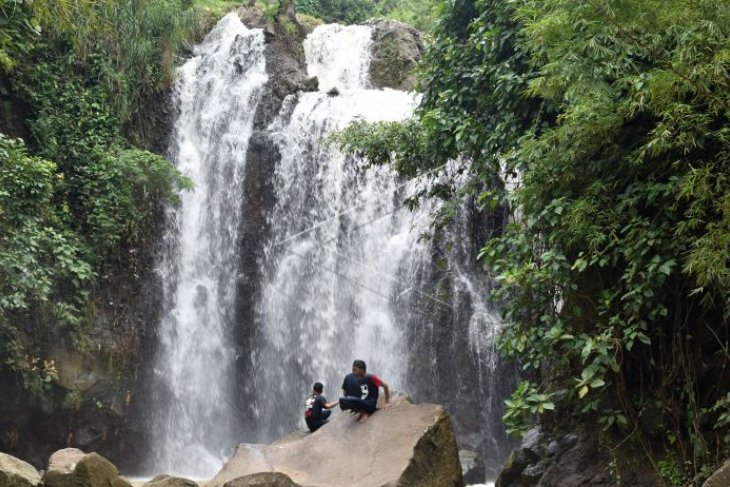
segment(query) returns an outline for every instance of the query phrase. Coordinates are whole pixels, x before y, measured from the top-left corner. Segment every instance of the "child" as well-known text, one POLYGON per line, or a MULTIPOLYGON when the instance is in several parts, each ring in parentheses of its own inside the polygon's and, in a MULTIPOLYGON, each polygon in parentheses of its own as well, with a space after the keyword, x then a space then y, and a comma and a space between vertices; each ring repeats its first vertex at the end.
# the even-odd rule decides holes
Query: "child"
POLYGON ((338 403, 337 401, 329 403, 326 402, 326 398, 321 394, 323 390, 323 384, 317 381, 313 386, 313 393, 305 400, 305 420, 307 425, 311 432, 314 432, 326 423, 331 413, 330 409, 334 408, 338 403))

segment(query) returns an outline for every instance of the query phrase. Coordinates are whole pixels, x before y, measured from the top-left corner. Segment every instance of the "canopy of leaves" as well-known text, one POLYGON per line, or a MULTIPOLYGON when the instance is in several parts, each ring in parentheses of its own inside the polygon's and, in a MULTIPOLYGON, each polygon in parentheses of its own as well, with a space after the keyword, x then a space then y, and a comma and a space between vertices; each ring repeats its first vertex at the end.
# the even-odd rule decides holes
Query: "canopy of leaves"
POLYGON ((420 71, 425 96, 415 119, 401 125, 354 125, 339 138, 342 146, 380 164, 393 161, 402 174, 412 175, 456 160, 490 191, 483 198, 493 200, 505 173, 519 177, 515 190, 500 193, 514 213, 514 221, 501 237, 488 242, 481 254, 500 283, 495 297, 502 302, 507 326, 501 341, 502 352, 520 362, 529 379, 510 401, 505 419, 514 432, 522 431, 531 413, 540 412, 544 421, 558 421, 551 408, 583 415, 586 421, 600 420, 608 433, 628 435, 654 458, 641 418, 654 415, 665 429, 665 446, 690 467, 682 472, 686 481, 703 477, 703 466, 719 461, 716 452, 730 446, 721 439, 727 431, 730 292, 730 73, 730 4, 716 0, 684 1, 521 0, 510 2, 454 0, 443 13, 420 71))
POLYGON ((295 0, 296 12, 316 17, 328 23, 338 23, 351 24, 362 23, 373 17, 385 17, 401 21, 409 24, 424 32, 430 32, 432 28, 437 2, 433 0, 295 0))
POLYGON ((0 70, 7 74, 14 94, 27 104, 31 113, 26 122, 33 137, 25 141, 9 139, 0 132, 0 369, 14 369, 22 379, 22 384, 33 392, 43 392, 56 373, 52 364, 37 358, 45 355, 43 336, 79 338, 89 298, 99 277, 111 272, 124 272, 138 247, 150 239, 149 229, 166 203, 177 203, 180 191, 191 185, 164 157, 136 148, 130 143, 147 100, 160 95, 172 80, 172 62, 183 40, 196 35, 196 13, 174 0, 39 1, 0 0, 0 70))

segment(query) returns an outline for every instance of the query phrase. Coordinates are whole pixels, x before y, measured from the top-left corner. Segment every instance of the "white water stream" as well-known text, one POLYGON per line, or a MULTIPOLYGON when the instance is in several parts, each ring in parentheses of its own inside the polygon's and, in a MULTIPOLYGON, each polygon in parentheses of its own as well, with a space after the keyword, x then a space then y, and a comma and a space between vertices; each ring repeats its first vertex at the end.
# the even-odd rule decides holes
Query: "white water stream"
MULTIPOLYGON (((269 213, 259 270, 253 323, 234 323, 236 304, 254 297, 234 295, 239 274, 238 246, 244 171, 256 108, 266 81, 263 33, 246 29, 233 13, 221 21, 179 71, 176 98, 179 110, 170 151, 178 168, 192 179, 197 189, 184 197, 182 207, 170 210, 164 257, 160 265, 165 300, 155 370, 155 407, 151 471, 200 478, 213 476, 237 442, 267 442, 302 425, 301 403, 314 381, 324 382, 327 398, 336 399, 342 379, 355 357, 367 361, 371 373, 377 374, 397 390, 432 389, 435 400, 465 403, 462 397, 443 395, 432 381, 441 377, 444 333, 452 333, 452 349, 467 369, 483 349, 485 370, 493 372, 492 335, 498 321, 491 310, 479 304, 485 290, 467 264, 451 265, 452 298, 434 296, 436 260, 473 252, 472 248, 443 252, 418 237, 428 229, 432 202, 413 212, 402 206, 404 198, 413 194, 418 183, 401 181, 388 167, 366 168, 361 161, 345 156, 326 140, 358 117, 368 121, 397 121, 410 117, 418 101, 413 93, 371 89, 368 78, 372 29, 366 26, 321 25, 304 42, 309 74, 320 78, 319 92, 289 96, 268 133, 280 155, 271 184, 275 202, 269 213), (234 384, 235 349, 247 353, 245 384, 234 384), (234 324, 250 329, 251 343, 231 343, 234 324), (435 315, 454 320, 445 332, 435 315), (466 306, 455 304, 462 296, 468 297, 466 306), (465 325, 457 332, 457 320, 465 325)), ((485 402, 479 383, 455 384, 462 376, 468 381, 483 380, 480 371, 462 370, 455 379, 442 373, 446 385, 471 396, 471 410, 485 402)), ((482 441, 476 424, 474 445, 482 441)))
POLYGON ((391 386, 402 388, 406 357, 403 334, 393 314, 395 291, 402 286, 395 275, 401 262, 419 246, 413 225, 428 225, 426 217, 399 207, 408 191, 388 168, 364 170, 361 162, 345 156, 326 143, 327 137, 358 117, 370 121, 401 120, 411 115, 417 101, 412 94, 390 90, 366 90, 371 32, 370 27, 329 25, 317 28, 304 43, 310 74, 320 78, 320 92, 303 94, 288 101, 279 120, 272 127, 281 155, 274 182, 277 203, 270 217, 272 233, 265 255, 266 267, 260 311, 262 338, 252 352, 260 366, 253 376, 255 391, 257 440, 264 441, 289 432, 299 418, 301 405, 291 398, 305 395, 315 380, 323 381, 330 397, 337 397, 342 378, 355 358, 362 359, 391 386), (326 92, 335 87, 340 95, 330 97, 326 92))
POLYGON ((156 471, 196 477, 210 476, 218 470, 230 446, 238 441, 231 437, 230 425, 236 412, 230 403, 232 352, 230 334, 234 305, 237 261, 236 246, 240 214, 241 188, 246 151, 252 130, 254 113, 266 80, 263 33, 246 29, 235 14, 228 14, 195 50, 194 56, 179 69, 175 96, 179 110, 170 151, 178 169, 194 182, 194 191, 183 195, 182 206, 169 211, 164 257, 159 268, 164 286, 164 302, 155 372, 158 411, 153 424, 152 462, 156 471))

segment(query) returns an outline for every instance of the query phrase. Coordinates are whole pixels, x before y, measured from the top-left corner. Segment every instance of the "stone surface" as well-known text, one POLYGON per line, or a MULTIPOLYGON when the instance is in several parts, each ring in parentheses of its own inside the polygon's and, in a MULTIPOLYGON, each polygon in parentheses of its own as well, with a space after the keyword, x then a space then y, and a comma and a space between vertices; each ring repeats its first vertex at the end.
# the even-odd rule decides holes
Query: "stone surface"
POLYGON ((519 446, 532 451, 539 456, 545 456, 545 450, 544 443, 547 438, 546 434, 540 427, 536 427, 527 431, 522 440, 519 446))
POLYGON ((145 484, 144 483, 144 487, 198 487, 198 484, 194 481, 189 479, 164 475, 160 475, 155 477, 150 481, 145 484))
POLYGON ((532 450, 525 448, 518 448, 513 451, 509 457, 506 464, 501 472, 495 483, 495 487, 509 487, 519 485, 517 482, 525 469, 531 464, 537 462, 539 458, 532 450))
POLYGON ((116 467, 103 457, 95 453, 86 454, 82 451, 74 448, 67 448, 56 452, 49 458, 49 467, 43 477, 44 487, 128 487, 130 484, 119 477, 119 473, 116 467))
POLYGON ((730 486, 730 459, 728 459, 719 469, 715 471, 711 477, 705 481, 702 487, 726 487, 730 486))
POLYGON ((371 81, 376 88, 390 88, 407 91, 413 91, 416 86, 416 80, 413 69, 424 51, 424 47, 419 32, 411 26, 394 20, 378 20, 371 23, 373 30, 373 38, 372 57, 370 69, 371 81))
POLYGON ((259 473, 238 478, 225 483, 224 487, 302 487, 301 485, 296 483, 288 476, 279 472, 268 472, 264 473, 259 473))
POLYGON ((357 423, 351 414, 339 413, 322 428, 300 439, 293 438, 270 445, 240 444, 233 457, 207 486, 210 487, 242 487, 246 485, 230 482, 255 474, 278 472, 287 476, 297 485, 309 487, 458 487, 463 485, 462 477, 454 433, 448 414, 441 406, 426 404, 415 405, 402 398, 392 400, 392 409, 378 411, 364 423, 357 423))
POLYGON ((0 453, 0 486, 5 487, 38 487, 41 482, 41 477, 34 467, 23 461, 10 455, 4 453, 0 453))

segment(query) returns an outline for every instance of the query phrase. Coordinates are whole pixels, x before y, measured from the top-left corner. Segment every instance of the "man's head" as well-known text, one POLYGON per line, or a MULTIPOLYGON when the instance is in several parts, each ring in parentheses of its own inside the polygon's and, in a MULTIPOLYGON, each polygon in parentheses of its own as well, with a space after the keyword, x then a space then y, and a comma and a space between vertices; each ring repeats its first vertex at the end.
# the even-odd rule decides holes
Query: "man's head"
POLYGON ((352 367, 352 373, 356 375, 361 377, 365 375, 366 373, 366 363, 362 360, 354 360, 352 367))
POLYGON ((323 384, 319 382, 315 382, 313 386, 313 391, 318 394, 321 394, 323 390, 323 384))

